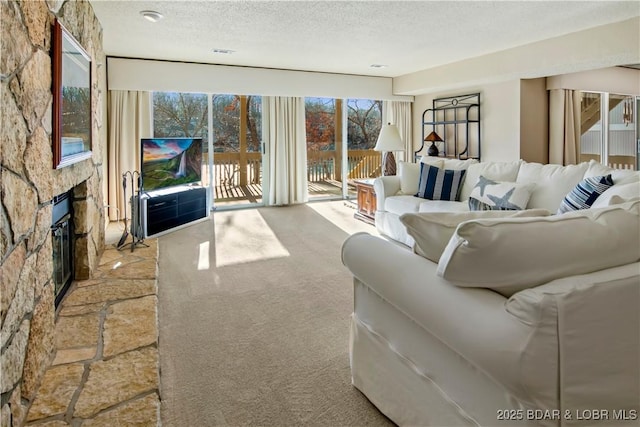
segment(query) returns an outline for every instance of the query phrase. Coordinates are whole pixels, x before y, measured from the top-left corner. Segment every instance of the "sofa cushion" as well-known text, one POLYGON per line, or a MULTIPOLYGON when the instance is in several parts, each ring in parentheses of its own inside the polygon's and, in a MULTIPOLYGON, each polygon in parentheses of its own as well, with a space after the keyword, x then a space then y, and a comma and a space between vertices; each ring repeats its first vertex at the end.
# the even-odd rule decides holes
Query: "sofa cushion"
POLYGON ((640 200, 604 208, 581 210, 564 214, 538 218, 510 218, 471 220, 459 225, 440 258, 437 274, 459 286, 490 288, 508 297, 514 293, 558 278, 591 272, 640 260, 640 246, 637 241, 640 230, 640 200))
POLYGON ((458 170, 466 170, 473 165, 479 163, 477 159, 463 159, 465 160, 454 158, 443 158, 444 162, 443 168, 447 169, 458 170))
POLYGON ((425 200, 411 195, 398 195, 394 196, 385 198, 384 210, 398 215, 401 215, 405 213, 418 212, 420 204, 425 200))
POLYGON ((400 220, 406 227, 408 234, 414 239, 415 243, 413 249, 415 253, 433 261, 437 263, 443 251, 447 245, 457 226, 462 222, 475 219, 515 217, 523 217, 546 216, 551 213, 543 209, 531 209, 533 210, 509 211, 499 211, 495 210, 489 211, 461 212, 433 212, 405 214, 400 216, 400 220))
POLYGON ((420 172, 419 187, 416 196, 426 199, 433 200, 458 200, 458 196, 466 170, 442 169, 425 163, 421 163, 420 168, 420 172))
POLYGON ((422 156, 419 163, 423 163, 439 167, 440 168, 444 168, 444 158, 433 156, 422 156))
POLYGON ((472 164, 468 167, 464 182, 460 194, 460 200, 464 200, 468 199, 480 176, 496 181, 502 181, 515 182, 522 161, 520 160, 513 162, 484 162, 472 164))
POLYGON ((474 164, 480 163, 475 159, 467 159, 463 160, 455 158, 451 158, 430 156, 422 156, 420 162, 439 167, 444 169, 461 170, 466 170, 474 164))
POLYGON ((416 194, 418 190, 418 185, 420 173, 420 164, 401 161, 398 164, 398 174, 400 178, 400 190, 401 194, 405 194, 412 195, 416 194))
POLYGON ((535 185, 528 204, 528 208, 543 208, 552 212, 556 212, 562 200, 583 178, 588 167, 588 163, 582 163, 578 165, 569 165, 565 166, 552 164, 528 163, 524 162, 520 166, 516 180, 519 183, 530 183, 535 185))
POLYGON ((594 160, 590 160, 587 170, 585 173, 584 178, 596 176, 601 176, 611 174, 614 184, 625 184, 640 181, 640 171, 635 171, 628 169, 613 169, 594 160))
POLYGON ((456 201, 434 200, 428 200, 420 199, 421 201, 418 212, 436 212, 440 213, 451 212, 468 212, 469 210, 467 202, 456 201))
POLYGON ((492 180, 480 175, 477 183, 469 197, 469 206, 470 210, 484 210, 478 202, 487 205, 493 209, 500 210, 521 210, 526 209, 528 201, 530 197, 533 184, 521 184, 514 182, 504 182, 492 180))
POLYGON ((623 199, 629 201, 640 198, 640 181, 638 181, 625 184, 617 184, 609 188, 597 198, 591 207, 594 208, 599 208, 609 206, 616 203, 615 200, 623 199))
POLYGON ((584 179, 574 187, 570 193, 565 196, 558 209, 557 214, 561 214, 572 211, 590 208, 600 195, 613 185, 613 182, 610 174, 603 176, 599 176, 589 177, 584 179))

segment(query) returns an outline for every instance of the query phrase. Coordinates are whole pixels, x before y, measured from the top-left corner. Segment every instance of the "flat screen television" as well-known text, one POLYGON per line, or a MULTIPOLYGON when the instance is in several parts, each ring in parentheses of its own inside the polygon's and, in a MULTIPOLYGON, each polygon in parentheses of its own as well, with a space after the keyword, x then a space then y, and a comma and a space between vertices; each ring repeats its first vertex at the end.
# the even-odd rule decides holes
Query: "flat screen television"
POLYGON ((143 191, 151 191, 174 186, 200 182, 202 171, 202 159, 203 145, 202 138, 142 138, 141 142, 142 148, 142 164, 141 168, 142 186, 143 191))

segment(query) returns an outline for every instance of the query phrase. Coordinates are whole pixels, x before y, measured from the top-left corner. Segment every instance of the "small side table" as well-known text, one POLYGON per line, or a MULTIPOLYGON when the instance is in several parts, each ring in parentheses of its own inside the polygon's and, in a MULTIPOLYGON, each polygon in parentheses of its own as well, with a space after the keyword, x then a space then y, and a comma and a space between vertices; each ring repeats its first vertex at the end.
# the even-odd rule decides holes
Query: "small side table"
POLYGON ((376 195, 373 186, 374 179, 359 179, 354 181, 357 192, 357 210, 354 216, 356 218, 373 225, 375 224, 376 200, 376 195))

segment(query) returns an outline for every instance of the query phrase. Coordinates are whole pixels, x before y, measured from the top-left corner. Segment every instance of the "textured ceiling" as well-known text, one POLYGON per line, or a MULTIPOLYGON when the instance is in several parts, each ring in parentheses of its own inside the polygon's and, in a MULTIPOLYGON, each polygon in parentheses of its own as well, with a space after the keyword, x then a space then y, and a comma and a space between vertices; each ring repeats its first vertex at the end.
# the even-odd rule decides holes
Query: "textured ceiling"
POLYGON ((110 56, 141 58, 363 75, 394 77, 594 27, 624 20, 640 15, 640 1, 318 1, 126 1, 92 0, 91 4, 103 27, 103 41, 105 53, 110 56), (140 14, 141 10, 155 10, 165 17, 155 24, 143 19, 140 14), (213 54, 214 47, 236 51, 230 55, 213 54), (370 64, 385 64, 386 68, 371 68, 370 64))

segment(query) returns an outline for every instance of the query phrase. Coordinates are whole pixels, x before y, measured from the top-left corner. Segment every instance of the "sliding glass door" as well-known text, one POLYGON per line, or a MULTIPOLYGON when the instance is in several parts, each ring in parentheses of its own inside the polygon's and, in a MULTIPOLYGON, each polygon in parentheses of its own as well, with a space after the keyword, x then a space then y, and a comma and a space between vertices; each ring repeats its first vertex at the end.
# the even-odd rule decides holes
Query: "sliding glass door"
POLYGON ((606 93, 582 92, 581 101, 581 112, 580 161, 595 160, 617 169, 638 169, 638 150, 639 146, 636 125, 637 118, 634 112, 635 97, 627 95, 606 93))
MULTIPOLYGON (((154 92, 153 97, 154 108, 153 119, 155 137, 202 137, 204 142, 202 172, 202 184, 209 187, 214 207, 220 209, 250 205, 264 205, 262 182, 266 177, 263 163, 262 124, 262 100, 260 96, 242 95, 154 92)), ((357 99, 305 98, 307 150, 307 171, 309 199, 355 197, 354 179, 371 178, 381 175, 381 153, 373 150, 381 128, 382 102, 378 100, 357 99)))
POLYGON ((307 174, 309 198, 314 199, 332 197, 342 197, 342 137, 340 116, 342 107, 342 101, 331 98, 305 98, 306 137, 307 145, 307 174))
POLYGON ((365 99, 348 99, 347 104, 347 117, 348 123, 347 128, 348 156, 347 160, 348 168, 347 179, 349 183, 349 197, 355 197, 355 186, 351 183, 356 179, 372 178, 380 176, 382 171, 382 162, 381 153, 373 150, 377 141, 382 125, 382 101, 365 99))
POLYGON ((382 102, 377 100, 357 99, 305 98, 305 105, 309 199, 355 197, 354 179, 372 178, 381 175, 381 154, 373 150, 381 128, 382 102))
POLYGON ((635 117, 633 113, 635 97, 626 95, 614 94, 609 94, 607 142, 607 163, 612 167, 618 169, 636 169, 636 156, 637 152, 636 148, 635 117))
POLYGON ((221 94, 213 94, 211 103, 212 119, 211 129, 213 138, 213 164, 214 204, 217 208, 236 207, 242 205, 263 205, 262 188, 262 121, 261 96, 252 96, 221 94))

